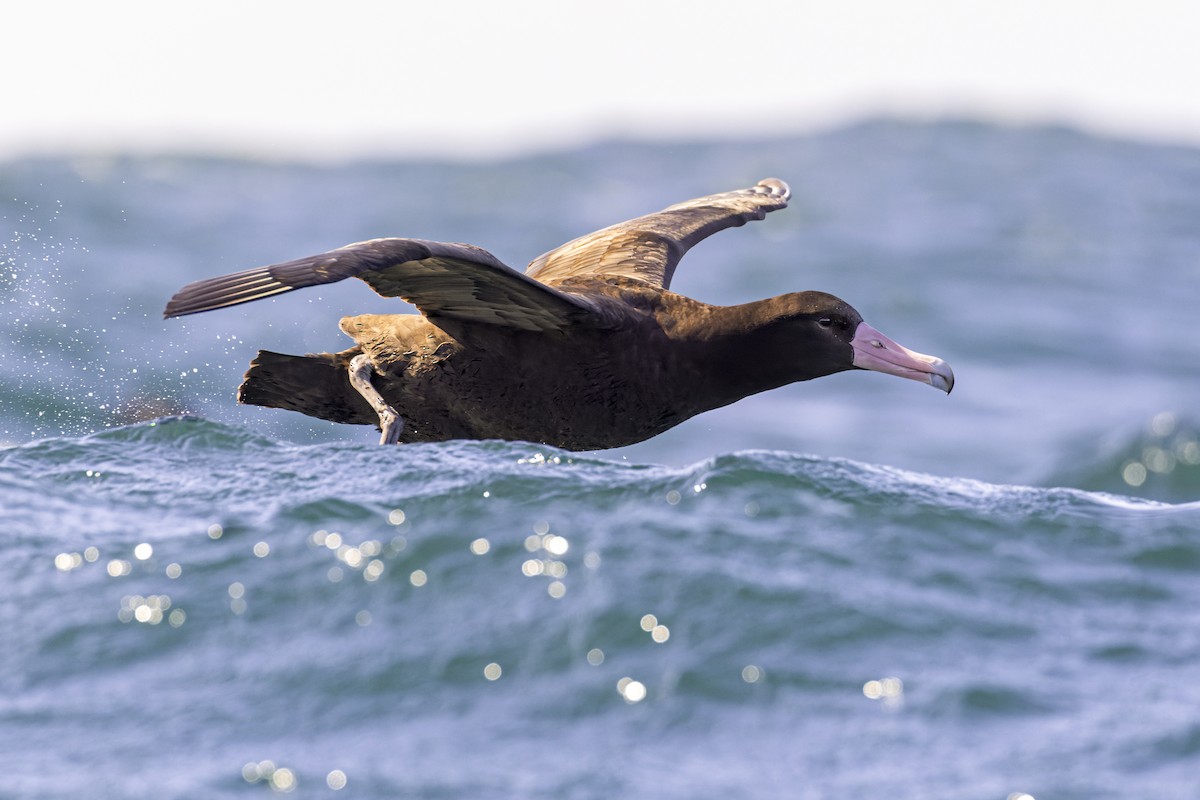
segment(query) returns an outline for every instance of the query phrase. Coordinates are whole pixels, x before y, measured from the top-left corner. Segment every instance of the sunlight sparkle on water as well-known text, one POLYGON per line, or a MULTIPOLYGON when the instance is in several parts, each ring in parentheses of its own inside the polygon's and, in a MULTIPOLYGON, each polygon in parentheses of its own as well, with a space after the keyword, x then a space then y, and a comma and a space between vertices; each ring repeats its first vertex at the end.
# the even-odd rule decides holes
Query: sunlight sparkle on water
POLYGON ((396 526, 402 525, 406 519, 406 515, 404 511, 398 508, 389 512, 387 519, 389 524, 396 526))
POLYGON ((603 651, 599 648, 593 648, 587 652, 586 659, 591 666, 599 666, 604 662, 605 656, 603 651))
POLYGON ((626 702, 632 704, 637 703, 645 699, 647 694, 647 690, 644 684, 629 677, 623 677, 618 681, 617 690, 626 702))
POLYGON ((348 546, 343 546, 337 550, 337 556, 349 566, 352 568, 357 569, 361 566, 363 559, 361 552, 358 548, 348 546))
POLYGON ((207 530, 208 537, 215 540, 222 538, 223 533, 223 529, 221 525, 217 524, 211 524, 207 530))
POLYGON ((56 568, 62 572, 69 572, 81 566, 83 562, 83 557, 77 553, 61 553, 55 556, 54 563, 56 568))
POLYGON ((502 668, 497 662, 491 662, 484 667, 483 673, 485 678, 489 681, 496 681, 502 676, 502 668))
POLYGON ((243 584, 239 582, 233 582, 228 588, 228 594, 230 598, 230 605, 231 611, 235 614, 240 615, 244 613, 247 606, 244 598, 245 588, 243 584))
POLYGON ((741 675, 742 679, 747 683, 756 683, 761 679, 763 674, 761 669, 755 665, 748 665, 743 668, 741 675))
POLYGON ((275 769, 274 763, 268 760, 258 762, 249 762, 244 765, 242 769, 242 775, 245 781, 252 783, 259 781, 273 773, 275 769))
POLYGON ((415 587, 421 587, 426 585, 428 578, 426 573, 422 570, 418 569, 413 571, 410 575, 410 582, 415 587))
POLYGON ((470 544, 470 551, 476 555, 484 555, 488 553, 490 549, 490 542, 485 538, 480 537, 473 540, 470 544))
POLYGON ((153 554, 153 547, 148 543, 141 543, 136 545, 133 552, 136 560, 143 561, 150 559, 153 554))
POLYGON ((1132 487, 1139 487, 1144 484, 1148 476, 1148 472, 1145 466, 1140 462, 1129 462, 1123 468, 1122 473, 1122 477, 1125 482, 1132 487))
POLYGON ((1156 436, 1163 437, 1169 436, 1175 432, 1178 422, 1178 418, 1174 413, 1168 412, 1160 412, 1151 419, 1150 428, 1151 432, 1156 436))
MULTIPOLYGON (((122 598, 118 616, 119 620, 124 623, 134 621, 145 624, 156 625, 160 624, 164 618, 164 612, 171 607, 171 601, 168 595, 152 595, 145 597, 138 595, 128 595, 122 598)), ((177 617, 173 613, 170 621, 173 627, 179 627, 185 617, 177 617), (177 625, 174 619, 180 619, 177 625)), ((182 610, 177 612, 182 615, 182 610)))
POLYGON ((862 692, 865 697, 872 700, 883 701, 885 705, 894 707, 902 704, 904 687, 900 677, 886 677, 882 679, 868 681, 863 685, 862 692))
POLYGON ((347 784, 347 777, 345 771, 336 769, 329 772, 326 777, 326 783, 329 789, 336 791, 343 789, 347 784))
POLYGON ((296 788, 297 780, 294 771, 286 767, 279 767, 270 759, 257 762, 249 762, 244 765, 241 772, 243 779, 249 783, 257 783, 264 780, 275 792, 291 792, 296 788))
POLYGON ((1141 487, 1154 475, 1168 475, 1181 465, 1192 466, 1200 464, 1200 444, 1185 430, 1180 430, 1178 416, 1171 412, 1161 412, 1153 416, 1147 427, 1148 433, 1159 441, 1143 446, 1139 456, 1125 462, 1120 468, 1120 478, 1129 486, 1135 488, 1141 487))
POLYGON ((363 577, 366 582, 375 582, 381 577, 385 570, 385 563, 379 559, 371 559, 363 570, 363 577))
POLYGON ((256 557, 261 558, 265 558, 270 552, 270 547, 268 543, 264 541, 258 541, 253 547, 253 552, 256 557))
POLYGON ((269 780, 272 789, 281 792, 291 792, 296 786, 296 780, 295 775, 291 769, 285 767, 276 769, 269 780))

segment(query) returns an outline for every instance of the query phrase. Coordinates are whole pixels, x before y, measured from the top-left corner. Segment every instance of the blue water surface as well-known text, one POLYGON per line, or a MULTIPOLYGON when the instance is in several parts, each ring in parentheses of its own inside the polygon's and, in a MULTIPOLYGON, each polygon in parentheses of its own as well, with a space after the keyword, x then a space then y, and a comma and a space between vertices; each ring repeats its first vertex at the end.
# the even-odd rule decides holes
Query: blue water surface
POLYGON ((381 162, 320 166, 176 157, 69 157, 0 163, 0 215, 10 233, 0 245, 0 632, 0 798, 252 797, 288 791, 302 797, 587 798, 1192 798, 1200 795, 1200 418, 1200 340, 1190 334, 1200 302, 1200 150, 1104 140, 1065 130, 880 121, 802 138, 764 142, 624 144, 483 164, 381 162), (456 442, 380 449, 373 431, 236 405, 232 392, 258 347, 294 353, 343 349, 340 315, 405 309, 354 281, 185 320, 161 321, 164 299, 188 281, 388 234, 479 243, 514 266, 577 234, 693 196, 749 184, 773 174, 792 183, 791 208, 697 246, 679 269, 673 289, 722 304, 812 287, 844 296, 889 337, 952 363, 959 383, 949 398, 911 382, 860 372, 787 387, 696 418, 647 443, 606 453, 574 454, 526 443, 456 442))

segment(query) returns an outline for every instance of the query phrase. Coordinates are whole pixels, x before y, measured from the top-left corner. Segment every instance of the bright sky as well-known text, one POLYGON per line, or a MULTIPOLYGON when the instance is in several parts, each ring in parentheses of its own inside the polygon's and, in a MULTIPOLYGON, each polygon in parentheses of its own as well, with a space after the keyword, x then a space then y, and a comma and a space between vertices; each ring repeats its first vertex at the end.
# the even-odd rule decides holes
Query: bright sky
POLYGON ((1195 0, 823 0, 691 0, 610 0, 580 4, 564 0, 349 0, 324 4, 262 0, 63 2, 11 3, 4 13, 4 45, 0 49, 0 157, 81 149, 201 151, 335 159, 367 153, 477 157, 572 145, 618 135, 645 137, 773 136, 821 128, 880 112, 919 116, 965 114, 1006 122, 1069 122, 1097 132, 1200 144, 1200 3, 1195 0))

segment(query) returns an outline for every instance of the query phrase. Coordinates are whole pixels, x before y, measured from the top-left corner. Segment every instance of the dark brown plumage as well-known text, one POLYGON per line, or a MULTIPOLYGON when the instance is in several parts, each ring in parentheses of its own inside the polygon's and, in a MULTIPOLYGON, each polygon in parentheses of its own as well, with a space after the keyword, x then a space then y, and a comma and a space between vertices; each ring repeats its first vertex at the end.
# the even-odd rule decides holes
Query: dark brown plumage
POLYGON ((784 182, 768 178, 749 188, 691 200, 581 237, 535 259, 523 275, 476 246, 409 239, 375 239, 306 258, 192 283, 171 298, 164 315, 172 317, 216 309, 350 277, 360 278, 382 295, 412 302, 422 314, 346 316, 339 324, 357 345, 342 353, 294 356, 262 351, 252 363, 238 394, 240 402, 292 410, 338 422, 382 425, 384 441, 431 441, 458 438, 522 439, 578 450, 614 447, 645 440, 694 415, 768 389, 853 368, 872 369, 919 380, 950 392, 954 377, 942 360, 910 352, 875 331, 845 302, 821 292, 801 292, 737 306, 711 306, 668 291, 675 266, 690 247, 715 232, 753 220, 786 206, 790 191, 784 182))

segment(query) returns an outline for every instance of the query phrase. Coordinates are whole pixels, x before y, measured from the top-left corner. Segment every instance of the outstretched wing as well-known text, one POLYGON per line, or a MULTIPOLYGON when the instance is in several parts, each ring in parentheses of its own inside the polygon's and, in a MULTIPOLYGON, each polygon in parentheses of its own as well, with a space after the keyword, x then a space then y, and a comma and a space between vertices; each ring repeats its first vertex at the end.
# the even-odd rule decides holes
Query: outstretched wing
POLYGON ((579 324, 596 325, 601 321, 589 299, 554 289, 503 264, 490 253, 476 246, 399 238, 383 238, 352 244, 322 254, 191 283, 172 296, 163 315, 169 318, 202 312, 265 298, 305 287, 331 283, 355 276, 364 281, 381 296, 403 298, 431 318, 448 317, 466 321, 499 325, 525 330, 559 330, 579 324))
POLYGON ((535 259, 526 269, 526 275, 548 283, 555 283, 571 277, 592 276, 598 277, 621 276, 643 281, 668 289, 675 268, 682 256, 696 243, 721 230, 763 218, 767 212, 786 207, 790 192, 788 185, 779 179, 768 178, 749 188, 712 195, 673 205, 662 211, 617 224, 574 240, 535 259))

